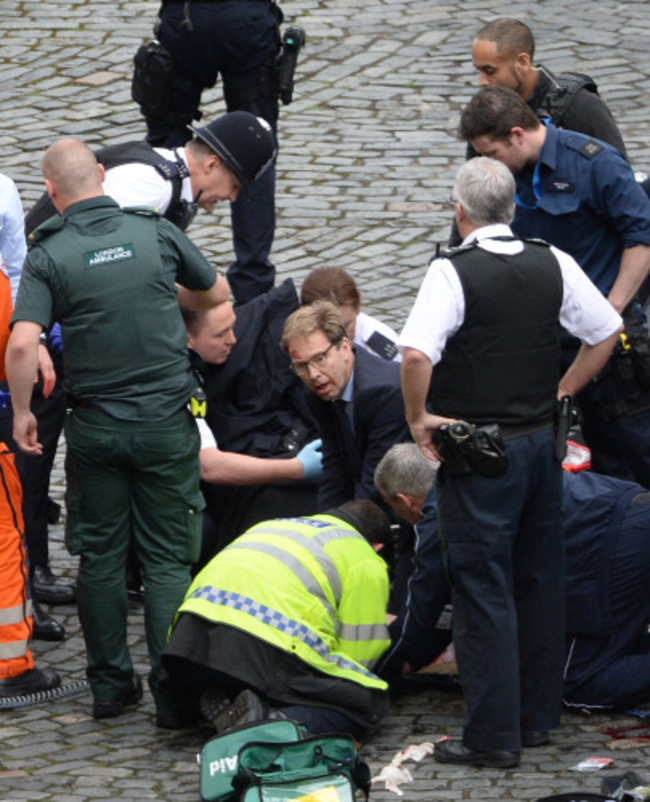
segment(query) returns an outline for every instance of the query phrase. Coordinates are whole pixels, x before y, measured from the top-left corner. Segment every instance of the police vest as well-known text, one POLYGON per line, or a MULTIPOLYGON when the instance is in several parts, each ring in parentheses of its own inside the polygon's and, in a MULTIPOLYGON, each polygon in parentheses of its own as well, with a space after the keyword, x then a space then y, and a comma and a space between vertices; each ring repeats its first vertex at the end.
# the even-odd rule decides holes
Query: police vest
POLYGON ((384 618, 389 590, 386 565, 359 533, 345 522, 328 514, 303 518, 270 520, 256 525, 218 554, 195 578, 179 611, 239 629, 296 657, 319 672, 346 679, 371 688, 384 689, 388 687, 369 668, 390 644, 384 618))
POLYGON ((548 91, 538 100, 534 111, 541 117, 550 117, 556 127, 563 127, 565 114, 575 96, 580 90, 584 89, 594 94, 598 95, 597 85, 589 75, 579 73, 567 72, 556 75, 544 67, 543 71, 549 79, 548 91))
POLYGON ((525 242, 523 251, 514 255, 492 253, 480 247, 477 243, 452 253, 449 257, 460 279, 465 299, 464 324, 447 342, 441 361, 434 369, 428 399, 435 414, 466 419, 478 424, 496 423, 514 425, 543 422, 552 416, 560 373, 560 332, 559 314, 563 296, 563 284, 560 266, 547 244, 536 242, 525 242))
MULTIPOLYGON (((174 162, 168 160, 159 155, 145 140, 122 143, 106 147, 94 152, 97 160, 107 171, 112 168, 133 163, 151 165, 166 180, 171 181, 172 195, 170 203, 163 216, 184 231, 193 218, 195 209, 188 209, 193 205, 181 199, 182 182, 190 173, 180 157, 174 162)), ((44 193, 25 217, 25 232, 27 237, 44 222, 57 214, 48 194, 44 193)))

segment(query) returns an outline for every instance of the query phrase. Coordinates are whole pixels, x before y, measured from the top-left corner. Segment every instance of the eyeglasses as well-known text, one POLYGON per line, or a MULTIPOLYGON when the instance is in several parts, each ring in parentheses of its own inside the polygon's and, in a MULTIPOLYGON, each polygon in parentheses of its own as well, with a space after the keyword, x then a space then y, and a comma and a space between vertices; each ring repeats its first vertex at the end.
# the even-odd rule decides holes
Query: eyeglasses
POLYGON ((291 361, 291 368, 296 375, 300 376, 304 376, 308 375, 310 366, 318 370, 324 368, 327 363, 329 351, 335 346, 338 346, 341 341, 340 339, 333 342, 322 352, 316 354, 308 360, 304 361, 291 361))

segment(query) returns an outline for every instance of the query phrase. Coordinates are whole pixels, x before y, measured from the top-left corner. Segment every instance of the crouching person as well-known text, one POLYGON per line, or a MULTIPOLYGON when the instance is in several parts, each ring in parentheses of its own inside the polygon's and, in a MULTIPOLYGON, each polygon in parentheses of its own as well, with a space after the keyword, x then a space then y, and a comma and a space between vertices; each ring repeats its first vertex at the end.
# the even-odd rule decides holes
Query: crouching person
POLYGON ((377 728, 388 708, 387 684, 372 673, 372 666, 389 645, 385 614, 390 589, 387 565, 377 552, 388 548, 391 534, 386 515, 372 502, 356 500, 323 514, 301 518, 268 520, 257 524, 215 556, 196 577, 180 608, 163 659, 161 683, 174 707, 166 721, 157 724, 173 728, 193 724, 202 716, 212 722, 217 732, 263 718, 286 717, 302 723, 313 734, 331 731, 347 732, 357 738, 377 728))

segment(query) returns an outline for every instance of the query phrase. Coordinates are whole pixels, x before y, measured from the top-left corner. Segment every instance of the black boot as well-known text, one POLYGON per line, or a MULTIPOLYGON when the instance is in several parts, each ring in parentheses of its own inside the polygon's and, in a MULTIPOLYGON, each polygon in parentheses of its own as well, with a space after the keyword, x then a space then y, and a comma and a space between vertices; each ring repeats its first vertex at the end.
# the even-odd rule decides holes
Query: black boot
POLYGON ((0 679, 0 697, 4 698, 25 695, 41 691, 51 690, 58 687, 61 683, 59 675, 54 671, 50 669, 43 669, 33 668, 17 676, 8 678, 0 679))
POLYGON ((37 601, 33 599, 32 603, 33 609, 33 627, 32 638, 37 640, 56 641, 63 640, 65 636, 65 631, 64 627, 47 613, 43 609, 37 601))
POLYGON ((73 604, 76 600, 76 590, 74 585, 65 581, 53 573, 47 564, 35 565, 31 579, 32 596, 37 601, 50 604, 73 604))

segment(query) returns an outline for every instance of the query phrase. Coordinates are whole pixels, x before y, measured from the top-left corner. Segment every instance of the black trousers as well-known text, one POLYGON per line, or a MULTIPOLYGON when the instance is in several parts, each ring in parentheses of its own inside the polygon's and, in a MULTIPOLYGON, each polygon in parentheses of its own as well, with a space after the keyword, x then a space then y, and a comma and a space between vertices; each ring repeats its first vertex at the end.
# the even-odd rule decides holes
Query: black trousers
MULTIPOLYGON (((49 559, 48 530, 48 501, 50 478, 59 439, 62 430, 66 412, 65 394, 58 380, 54 390, 48 399, 42 395, 40 383, 35 386, 32 398, 31 409, 37 420, 39 441, 43 444, 43 453, 39 455, 26 455, 17 446, 12 435, 13 417, 10 405, 0 411, 0 440, 6 443, 16 456, 15 462, 23 489, 23 503, 22 507, 25 529, 25 535, 31 573, 35 565, 46 565, 49 559)), ((6 384, 2 384, 6 391, 6 384)))
POLYGON ((520 751, 522 730, 548 730, 558 726, 561 706, 565 608, 564 547, 561 514, 562 486, 561 468, 553 457, 553 438, 550 429, 506 441, 508 468, 504 477, 488 478, 473 474, 452 476, 443 468, 438 475, 438 516, 443 554, 452 591, 454 641, 460 677, 467 704, 463 736, 465 745, 475 751, 503 750, 520 751))
POLYGON ((182 616, 173 631, 162 658, 161 689, 170 706, 196 712, 201 694, 207 689, 218 688, 232 698, 246 688, 252 689, 274 707, 282 709, 288 716, 305 724, 313 734, 339 729, 358 738, 377 729, 389 706, 388 692, 363 686, 351 681, 318 672, 294 656, 236 628, 210 622, 190 614, 182 616))

